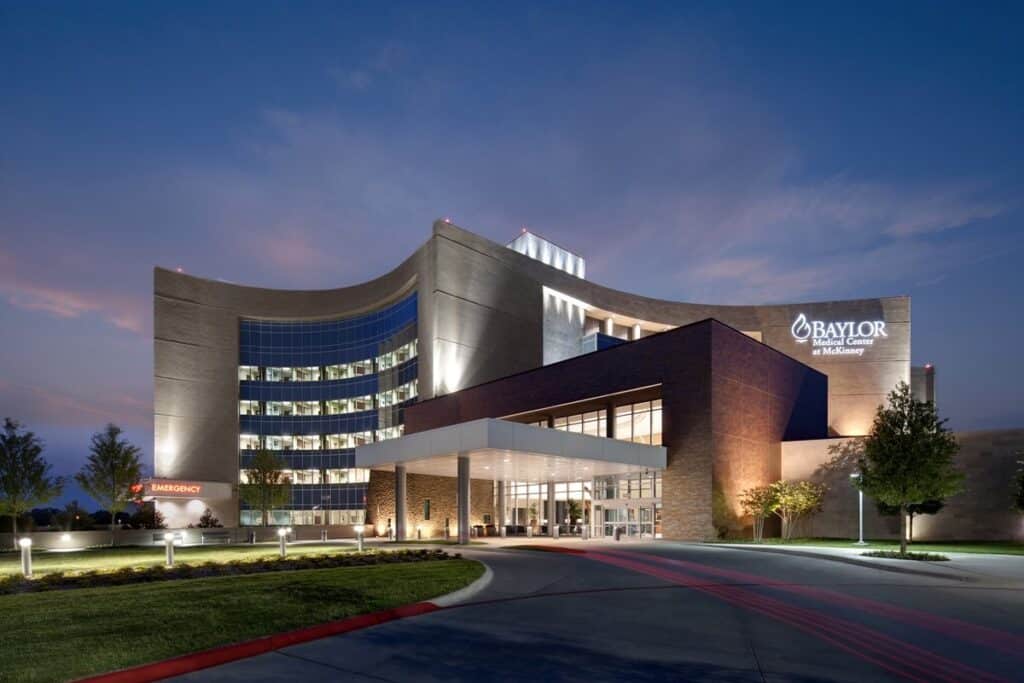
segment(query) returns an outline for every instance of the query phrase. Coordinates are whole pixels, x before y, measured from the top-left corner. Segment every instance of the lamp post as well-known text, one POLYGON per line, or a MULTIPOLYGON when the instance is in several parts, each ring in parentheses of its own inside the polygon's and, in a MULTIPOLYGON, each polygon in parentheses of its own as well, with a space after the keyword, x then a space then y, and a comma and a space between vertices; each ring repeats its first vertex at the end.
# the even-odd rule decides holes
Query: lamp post
POLYGON ((173 567, 174 563, 174 534, 170 532, 164 534, 165 552, 166 567, 173 567))
POLYGON ((32 562, 31 549, 32 541, 29 537, 24 537, 19 540, 19 544, 21 551, 21 567, 22 573, 25 578, 32 578, 32 562))
POLYGON ((288 531, 287 529, 282 527, 278 529, 279 541, 279 550, 281 558, 285 558, 287 553, 287 545, 286 538, 288 531))
POLYGON ((858 506, 859 528, 858 540, 855 545, 866 545, 864 538, 864 527, 863 504, 863 491, 859 484, 862 482, 862 473, 857 472, 850 475, 851 479, 856 479, 858 484, 858 506))
POLYGON ((357 540, 357 551, 361 553, 363 550, 363 543, 365 527, 361 524, 354 526, 354 530, 356 534, 357 540))

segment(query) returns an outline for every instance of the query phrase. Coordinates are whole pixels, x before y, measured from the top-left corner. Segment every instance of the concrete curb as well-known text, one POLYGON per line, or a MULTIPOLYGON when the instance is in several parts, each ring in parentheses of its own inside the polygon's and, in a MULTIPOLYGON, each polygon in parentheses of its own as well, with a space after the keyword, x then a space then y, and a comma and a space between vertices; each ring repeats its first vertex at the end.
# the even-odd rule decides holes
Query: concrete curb
POLYGON ((480 562, 485 568, 484 574, 469 585, 434 599, 343 619, 182 655, 173 658, 79 679, 75 683, 141 683, 169 678, 259 655, 315 640, 363 629, 396 620, 435 612, 463 601, 484 589, 492 581, 493 573, 486 563, 480 562))
POLYGON ((485 569, 484 574, 469 585, 450 593, 428 601, 440 608, 446 608, 466 601, 482 591, 490 584, 493 578, 493 572, 488 564, 480 560, 473 560, 481 563, 485 569))
POLYGON ((938 572, 887 564, 887 563, 816 552, 809 550, 785 550, 768 547, 757 547, 742 545, 707 543, 706 546, 734 550, 775 554, 785 556, 792 556, 812 558, 875 569, 889 572, 922 576, 964 582, 976 581, 976 579, 960 574, 938 572))

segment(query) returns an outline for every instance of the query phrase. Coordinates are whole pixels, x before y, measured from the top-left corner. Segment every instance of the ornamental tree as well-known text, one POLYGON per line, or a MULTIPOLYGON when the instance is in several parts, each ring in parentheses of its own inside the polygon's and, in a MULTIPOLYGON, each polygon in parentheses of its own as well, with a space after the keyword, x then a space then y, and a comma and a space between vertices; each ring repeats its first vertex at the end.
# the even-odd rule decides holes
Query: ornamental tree
POLYGON ((93 435, 87 459, 80 472, 75 475, 75 482, 110 514, 111 545, 114 546, 117 518, 136 497, 136 491, 142 475, 142 465, 140 461, 141 449, 121 437, 122 429, 111 422, 104 430, 93 435))
POLYGON ((745 514, 753 517, 753 541, 762 542, 763 535, 764 520, 774 512, 777 503, 774 489, 771 485, 756 487, 744 490, 740 498, 740 504, 745 514))
POLYGON ((51 476, 51 465, 42 457, 43 443, 33 432, 23 430, 18 422, 9 418, 5 418, 2 432, 0 432, 0 513, 11 516, 13 536, 18 534, 17 521, 21 515, 59 495, 63 486, 62 478, 51 476))
POLYGON ((211 508, 207 507, 198 522, 197 527, 200 528, 219 528, 223 526, 217 517, 212 512, 211 508))
POLYGON ((959 492, 963 486, 963 474, 955 467, 953 459, 960 448, 954 436, 945 426, 946 421, 939 418, 933 402, 915 400, 908 385, 903 381, 889 394, 887 405, 879 407, 870 434, 863 440, 863 453, 858 462, 860 471, 859 487, 880 503, 897 508, 900 515, 900 553, 906 554, 908 514, 911 505, 943 500, 959 492))
POLYGON ((779 481, 771 485, 771 490, 775 500, 773 511, 781 520, 783 524, 783 539, 789 540, 798 521, 820 510, 827 489, 824 485, 808 481, 797 481, 793 482, 779 481))
POLYGON ((268 526, 269 513, 272 509, 282 507, 291 501, 291 483, 282 470, 287 466, 284 460, 263 448, 255 454, 249 466, 245 471, 246 483, 240 484, 239 489, 240 497, 245 504, 261 512, 263 526, 268 526))

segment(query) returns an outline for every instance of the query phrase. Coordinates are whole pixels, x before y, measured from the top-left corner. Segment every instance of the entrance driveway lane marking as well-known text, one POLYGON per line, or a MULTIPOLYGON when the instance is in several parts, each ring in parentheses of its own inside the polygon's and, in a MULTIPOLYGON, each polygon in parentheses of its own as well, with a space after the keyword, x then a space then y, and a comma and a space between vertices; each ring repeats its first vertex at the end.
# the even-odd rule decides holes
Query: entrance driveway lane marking
POLYGON ((847 620, 821 614, 805 608, 790 606, 776 599, 762 596, 740 587, 709 583, 695 576, 600 552, 586 552, 588 558, 666 579, 713 595, 724 601, 762 613, 809 633, 861 658, 866 659, 887 670, 912 680, 923 681, 1000 681, 1005 680, 991 674, 973 668, 847 620))
POLYGON ((804 596, 822 602, 850 608, 907 623, 953 638, 996 649, 1019 659, 1024 654, 1024 638, 1014 634, 960 620, 876 601, 869 598, 861 598, 830 590, 781 581, 741 571, 713 567, 699 563, 640 552, 603 549, 604 553, 672 566, 706 575, 731 579, 751 585, 759 585, 804 596))

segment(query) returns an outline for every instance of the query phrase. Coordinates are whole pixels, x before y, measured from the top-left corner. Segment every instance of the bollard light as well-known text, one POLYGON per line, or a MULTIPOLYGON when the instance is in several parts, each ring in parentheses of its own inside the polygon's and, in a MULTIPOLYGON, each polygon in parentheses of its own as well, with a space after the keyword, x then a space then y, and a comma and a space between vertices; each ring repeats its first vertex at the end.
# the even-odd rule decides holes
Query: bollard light
POLYGON ((167 567, 173 567, 174 563, 174 534, 169 532, 164 534, 165 552, 165 562, 167 567))
POLYGON ((357 548, 358 552, 363 552, 363 538, 365 529, 364 525, 355 525, 354 528, 357 538, 357 548))
POLYGON ((288 528, 279 528, 278 531, 280 548, 279 549, 281 558, 285 558, 287 553, 286 546, 287 548, 287 540, 288 528))
POLYGON ((860 487, 862 480, 862 472, 851 473, 850 478, 857 480, 858 490, 858 510, 859 526, 858 540, 854 545, 867 545, 864 539, 864 527, 863 504, 863 491, 860 487))
POLYGON ((19 545, 21 549, 21 567, 24 578, 32 578, 32 563, 31 548, 32 542, 30 538, 24 537, 19 540, 19 545))

